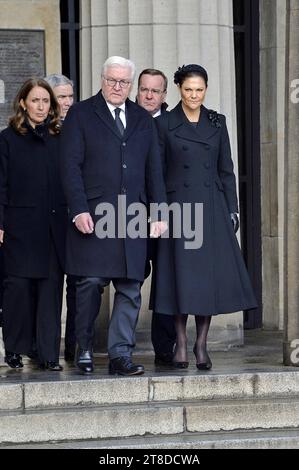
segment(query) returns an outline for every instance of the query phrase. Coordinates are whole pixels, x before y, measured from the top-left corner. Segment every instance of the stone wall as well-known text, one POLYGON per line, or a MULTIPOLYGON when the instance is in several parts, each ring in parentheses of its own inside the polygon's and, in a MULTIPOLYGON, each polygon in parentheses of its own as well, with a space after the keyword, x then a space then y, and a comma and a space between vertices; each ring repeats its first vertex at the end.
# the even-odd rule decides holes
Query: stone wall
POLYGON ((45 44, 46 66, 46 74, 61 72, 61 58, 60 35, 60 19, 59 0, 0 0, 0 29, 41 30, 45 30, 45 44))
POLYGON ((287 6, 286 67, 286 83, 285 90, 286 94, 285 131, 285 193, 284 256, 285 261, 284 278, 284 344, 283 355, 285 365, 290 365, 299 366, 299 291, 298 287, 299 271, 299 210, 298 199, 299 167, 298 150, 299 140, 298 133, 299 111, 299 101, 298 97, 299 91, 299 57, 298 53, 299 35, 299 0, 287 0, 287 6), (293 85, 295 82, 297 85, 295 89, 293 85))
POLYGON ((282 328, 283 322, 283 308, 284 290, 283 283, 284 261, 283 255, 284 247, 284 206, 285 202, 284 189, 284 160, 285 150, 284 146, 285 132, 285 71, 286 49, 286 0, 260 0, 260 60, 261 68, 260 72, 261 84, 260 94, 261 98, 261 179, 262 235, 263 275, 263 327, 270 329, 282 328))

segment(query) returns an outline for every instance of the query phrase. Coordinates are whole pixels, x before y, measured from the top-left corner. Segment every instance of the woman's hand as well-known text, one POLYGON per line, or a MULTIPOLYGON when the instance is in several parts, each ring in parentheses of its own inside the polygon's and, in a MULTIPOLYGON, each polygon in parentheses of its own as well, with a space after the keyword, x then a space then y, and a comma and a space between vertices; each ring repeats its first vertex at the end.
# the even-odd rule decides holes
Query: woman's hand
POLYGON ((1 230, 0 228, 0 244, 3 244, 4 238, 4 230, 1 230))

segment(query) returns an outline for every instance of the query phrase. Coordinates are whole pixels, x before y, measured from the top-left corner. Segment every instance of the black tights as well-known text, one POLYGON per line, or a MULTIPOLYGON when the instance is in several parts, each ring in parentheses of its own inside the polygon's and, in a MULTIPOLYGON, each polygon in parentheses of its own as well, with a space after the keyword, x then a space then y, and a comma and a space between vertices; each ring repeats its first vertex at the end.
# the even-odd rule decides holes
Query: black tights
MULTIPOLYGON (((194 352, 196 356, 196 363, 204 363, 210 361, 207 351, 207 337, 211 321, 211 316, 203 316, 195 315, 196 329, 197 334, 196 341, 194 347, 194 352)), ((183 362, 188 360, 187 347, 187 340, 186 327, 188 316, 187 314, 182 314, 178 315, 175 315, 175 326, 177 338, 176 343, 174 359, 175 362, 183 362)))

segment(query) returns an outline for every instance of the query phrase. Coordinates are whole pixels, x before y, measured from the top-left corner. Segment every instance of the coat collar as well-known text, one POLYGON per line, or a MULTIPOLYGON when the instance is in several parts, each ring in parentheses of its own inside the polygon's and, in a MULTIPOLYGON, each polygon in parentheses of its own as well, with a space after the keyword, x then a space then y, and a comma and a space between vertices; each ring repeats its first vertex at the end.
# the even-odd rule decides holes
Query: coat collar
POLYGON ((49 116, 44 122, 40 124, 35 126, 35 128, 33 128, 29 121, 27 117, 25 117, 25 120, 22 126, 26 128, 29 133, 31 134, 35 137, 44 141, 46 140, 49 134, 48 123, 49 125, 50 120, 49 116))
POLYGON ((121 140, 127 140, 139 121, 137 109, 134 104, 128 98, 126 101, 126 128, 123 136, 121 136, 116 126, 115 122, 109 109, 103 96, 100 90, 99 93, 93 97, 94 110, 97 115, 112 132, 121 140))
POLYGON ((182 106, 180 101, 177 106, 169 113, 169 130, 175 130, 175 135, 181 138, 197 142, 208 143, 208 141, 214 134, 218 132, 218 128, 214 126, 208 116, 209 111, 205 106, 201 105, 201 113, 199 123, 197 127, 195 128, 187 122, 187 119, 183 111, 182 106))

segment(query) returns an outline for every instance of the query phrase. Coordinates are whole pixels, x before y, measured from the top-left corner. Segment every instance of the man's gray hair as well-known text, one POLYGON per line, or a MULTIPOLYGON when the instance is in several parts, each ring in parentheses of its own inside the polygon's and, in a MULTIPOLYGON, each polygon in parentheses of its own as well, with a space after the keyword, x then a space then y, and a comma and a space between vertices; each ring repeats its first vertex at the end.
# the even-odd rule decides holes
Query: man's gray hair
POLYGON ((104 77, 108 68, 111 67, 118 67, 129 68, 131 71, 131 80, 134 81, 136 70, 135 64, 130 60, 119 56, 110 56, 105 62, 102 67, 102 77, 104 77))
POLYGON ((62 86, 69 85, 74 86, 73 81, 61 74, 51 74, 47 76, 46 75, 45 79, 51 87, 53 89, 58 86, 62 86))

